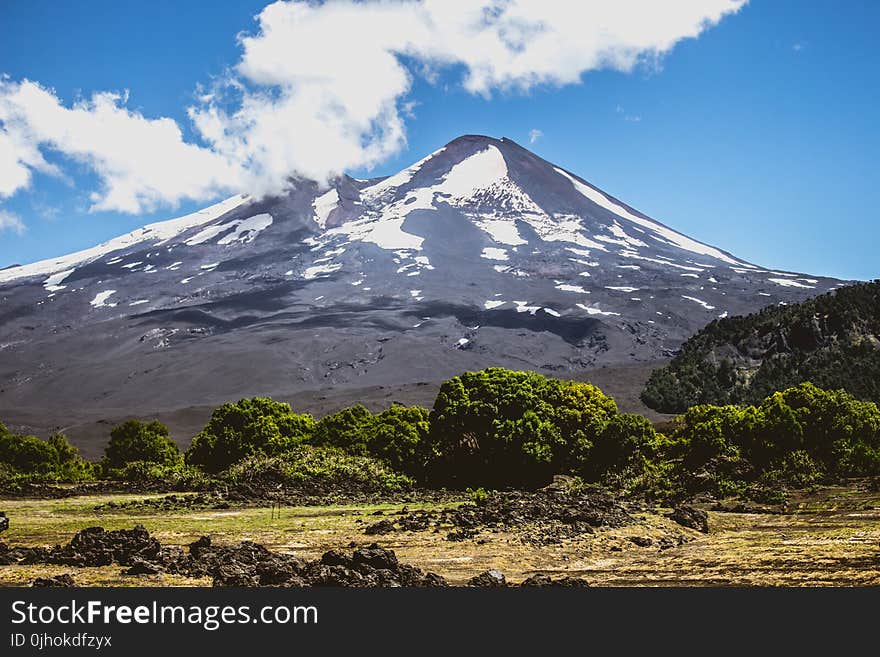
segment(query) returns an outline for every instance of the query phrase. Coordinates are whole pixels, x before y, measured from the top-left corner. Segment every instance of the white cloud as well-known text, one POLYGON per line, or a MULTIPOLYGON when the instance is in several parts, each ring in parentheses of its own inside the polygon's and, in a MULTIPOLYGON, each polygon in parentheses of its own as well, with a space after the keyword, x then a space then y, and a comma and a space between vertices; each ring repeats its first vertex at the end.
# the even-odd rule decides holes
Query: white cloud
POLYGON ((0 209, 0 232, 9 231, 21 234, 24 232, 25 228, 24 224, 18 216, 10 212, 0 209))
POLYGON ((239 165, 208 149, 185 142, 177 122, 167 118, 149 119, 125 107, 127 96, 110 93, 96 93, 90 99, 78 101, 68 108, 64 106, 53 92, 32 81, 0 80, 0 118, 5 129, 0 134, 0 149, 4 139, 17 146, 12 157, 0 155, 0 166, 17 174, 16 182, 5 189, 5 196, 29 183, 30 171, 25 178, 20 171, 22 166, 57 174, 57 169, 45 163, 37 147, 56 151, 93 169, 101 178, 102 188, 91 195, 94 210, 115 210, 134 213, 152 209, 161 204, 175 204, 187 198, 204 199, 214 196, 237 184, 242 173, 239 165))
POLYGON ((199 93, 188 114, 203 143, 186 143, 178 125, 169 118, 151 119, 127 108, 124 94, 98 93, 67 108, 53 92, 35 83, 0 80, 0 196, 8 196, 29 184, 34 170, 57 174, 42 158, 39 148, 52 149, 91 167, 103 183, 93 197, 94 208, 136 212, 185 199, 203 200, 228 192, 266 193, 280 190, 291 174, 322 180, 347 170, 376 165, 405 146, 405 122, 412 110, 408 96, 414 75, 436 83, 440 72, 454 65, 464 71, 461 83, 468 92, 489 97, 498 90, 525 92, 539 85, 557 86, 579 83, 584 73, 602 68, 628 72, 641 63, 654 63, 682 39, 694 37, 743 5, 746 0, 678 0, 670 4, 653 0, 582 1, 558 0, 427 0, 421 1, 339 0, 322 4, 302 1, 276 2, 265 7, 257 17, 257 31, 239 38, 243 56, 223 82, 199 93))
MULTIPOLYGON (((32 170, 58 175, 57 169, 46 162, 37 146, 37 141, 27 135, 23 126, 18 126, 6 119, 5 124, 0 124, 0 198, 9 197, 15 193, 18 189, 28 187, 32 178, 32 170)), ((0 102, 2 102, 5 80, 0 77, 0 102)))
POLYGON ((529 143, 532 144, 536 143, 544 134, 542 130, 538 129, 532 129, 529 133, 529 143))

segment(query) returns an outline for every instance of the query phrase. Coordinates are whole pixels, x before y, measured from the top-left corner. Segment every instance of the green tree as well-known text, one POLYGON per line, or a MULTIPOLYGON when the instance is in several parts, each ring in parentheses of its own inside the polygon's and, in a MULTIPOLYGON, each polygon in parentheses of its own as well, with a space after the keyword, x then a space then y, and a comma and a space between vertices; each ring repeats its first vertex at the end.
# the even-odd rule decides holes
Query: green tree
POLYGON ((317 422, 315 428, 311 443, 318 445, 328 445, 341 448, 350 454, 365 455, 369 454, 369 443, 375 427, 374 415, 362 405, 358 404, 326 416, 317 422))
POLYGON ((122 468, 133 462, 141 461, 166 465, 173 465, 180 462, 180 451, 176 444, 170 439, 168 427, 156 420, 146 423, 134 419, 130 419, 111 429, 110 440, 106 447, 103 463, 106 468, 115 469, 122 468))
POLYGON ((55 480, 79 480, 93 477, 92 465, 79 457, 77 449, 69 443, 68 439, 61 433, 52 434, 46 441, 35 436, 12 434, 0 423, 0 463, 10 467, 15 471, 25 475, 34 475, 55 480))
POLYGON ((660 437, 652 424, 644 417, 633 414, 619 414, 611 417, 603 430, 595 440, 581 467, 582 473, 589 479, 597 480, 609 473, 618 473, 628 468, 641 469, 649 461, 656 457, 660 444, 660 437))
POLYGON ((430 470, 432 477, 441 481, 465 485, 499 486, 541 483, 555 473, 573 470, 588 454, 594 442, 617 411, 616 403, 591 384, 551 379, 532 372, 519 372, 498 368, 490 368, 479 372, 470 372, 443 383, 430 416, 429 452, 437 455, 430 470))
POLYGON ((429 458, 427 439, 429 432, 429 411, 420 407, 407 407, 399 405, 393 405, 375 417, 372 434, 368 446, 369 454, 385 462, 393 469, 420 477, 424 472, 426 462, 429 458))
POLYGON ((430 454, 427 438, 429 431, 429 411, 419 407, 407 407, 396 404, 382 412, 374 415, 361 405, 345 408, 318 421, 311 442, 316 445, 338 447, 350 454, 373 457, 381 460, 394 469, 415 476, 421 476, 430 454))
POLYGON ((270 456, 284 453, 300 443, 311 438, 315 428, 315 422, 311 415, 294 413, 289 405, 266 398, 244 398, 235 403, 227 403, 216 409, 203 431, 193 438, 190 448, 186 452, 186 462, 198 466, 209 472, 219 472, 247 456, 256 455, 270 456))

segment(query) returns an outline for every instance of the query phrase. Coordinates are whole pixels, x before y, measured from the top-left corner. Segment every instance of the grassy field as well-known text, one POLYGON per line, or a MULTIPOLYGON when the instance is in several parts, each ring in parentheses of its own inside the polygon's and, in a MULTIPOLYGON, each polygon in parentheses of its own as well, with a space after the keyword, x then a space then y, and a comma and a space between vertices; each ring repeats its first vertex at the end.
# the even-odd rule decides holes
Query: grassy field
MULTIPOLYGON (((307 558, 317 558, 327 549, 366 545, 374 541, 395 550, 401 560, 445 576, 451 583, 459 584, 487 568, 498 568, 514 583, 536 572, 582 576, 595 585, 880 585, 880 495, 856 487, 827 488, 794 500, 786 514, 710 512, 710 532, 707 536, 675 525, 657 509, 638 514, 635 524, 536 547, 517 533, 485 530, 471 540, 456 542, 445 541, 446 531, 399 532, 374 538, 363 533, 365 525, 402 510, 401 504, 267 508, 243 508, 215 511, 142 512, 113 509, 95 510, 99 504, 146 498, 142 495, 87 496, 58 500, 0 500, 0 508, 9 515, 11 528, 2 538, 9 545, 51 545, 67 543, 76 531, 96 524, 108 529, 129 528, 140 522, 165 545, 184 545, 205 534, 219 542, 256 541, 274 550, 293 552, 307 558), (662 551, 656 547, 657 538, 682 533, 689 539, 683 546, 662 551), (643 548, 629 540, 633 537, 652 537, 655 545, 643 548)), ((71 572, 79 585, 149 586, 154 585, 210 585, 210 581, 164 575, 124 576, 121 567, 81 568, 42 566, 0 566, 0 586, 27 585, 35 576, 71 572)), ((431 504, 408 504, 409 511, 431 508, 431 504)))

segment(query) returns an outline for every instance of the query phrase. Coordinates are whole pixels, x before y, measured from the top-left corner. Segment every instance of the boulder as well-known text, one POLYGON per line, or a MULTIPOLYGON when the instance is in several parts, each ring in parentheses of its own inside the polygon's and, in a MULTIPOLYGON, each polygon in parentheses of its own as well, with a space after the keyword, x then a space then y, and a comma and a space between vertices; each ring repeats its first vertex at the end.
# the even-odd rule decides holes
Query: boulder
POLYGON ((705 533, 709 531, 707 512, 688 504, 681 504, 675 508, 668 517, 680 525, 705 533))
POLYGON ((499 571, 495 569, 490 569, 475 576, 468 581, 467 585, 473 587, 507 587, 506 577, 499 571))
POLYGON ((63 574, 52 577, 39 577, 34 580, 31 585, 33 587, 76 587, 75 582, 70 574, 63 574))

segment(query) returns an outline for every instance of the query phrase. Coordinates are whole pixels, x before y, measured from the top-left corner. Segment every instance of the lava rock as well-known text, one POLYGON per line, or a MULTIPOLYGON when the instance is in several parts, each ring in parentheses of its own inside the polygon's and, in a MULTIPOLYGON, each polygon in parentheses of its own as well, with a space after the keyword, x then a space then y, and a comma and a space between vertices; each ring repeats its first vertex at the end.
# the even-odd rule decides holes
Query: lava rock
POLYGON ((157 558, 162 545, 141 525, 136 525, 133 529, 108 531, 100 527, 90 527, 78 532, 67 546, 56 548, 50 552, 48 563, 85 567, 104 566, 115 563, 130 566, 136 559, 151 560, 157 558))
POLYGON ((155 565, 141 559, 137 558, 133 560, 131 567, 124 571, 124 574, 133 576, 138 575, 157 575, 161 570, 155 565))
POLYGON ((236 545, 215 545, 209 537, 203 537, 189 545, 187 551, 176 546, 163 547, 142 527, 110 532, 96 526, 78 533, 68 545, 51 549, 10 547, 0 542, 0 564, 51 564, 60 562, 86 566, 116 563, 130 567, 123 574, 133 575, 166 573, 195 578, 210 577, 215 586, 248 587, 268 586, 283 587, 326 586, 353 587, 447 587, 445 579, 439 575, 425 572, 409 564, 401 564, 392 550, 383 548, 375 543, 348 554, 339 550, 329 550, 317 561, 305 561, 294 555, 270 551, 264 546, 245 540, 236 545))
POLYGON ((479 501, 437 511, 417 511, 399 519, 396 525, 409 531, 421 531, 447 524, 454 526, 445 539, 452 541, 470 540, 480 531, 486 529, 496 531, 527 529, 525 538, 529 543, 542 544, 560 543, 564 539, 592 533, 599 527, 621 527, 634 521, 624 504, 602 489, 590 489, 571 491, 551 486, 537 491, 512 491, 496 492, 479 501))
POLYGON ((368 547, 356 550, 353 555, 352 561, 356 567, 359 565, 366 565, 376 569, 385 569, 395 571, 398 569, 398 560, 393 550, 385 549, 380 547, 375 542, 368 547))
POLYGON ((364 529, 364 533, 368 535, 383 535, 395 531, 395 526, 393 522, 386 519, 370 525, 364 529))
POLYGON ((203 536, 191 543, 190 543, 188 547, 189 551, 192 556, 197 558, 201 550, 204 549, 210 548, 212 543, 210 536, 203 536))
POLYGON ((67 588, 76 586, 72 576, 69 574, 63 574, 53 577, 39 577, 34 580, 31 585, 33 587, 65 587, 67 588))
POLYGON ((682 504, 675 508, 668 517, 678 524, 707 534, 709 530, 707 512, 688 504, 682 504))
POLYGON ((473 577, 468 581, 467 585, 473 587, 507 587, 507 582, 505 576, 499 571, 495 569, 490 569, 479 574, 473 577))
POLYGON ((350 557, 340 550, 333 549, 323 554, 321 559, 321 563, 328 566, 344 566, 349 567, 351 564, 351 557, 350 557))
POLYGON ((590 586, 588 582, 581 578, 567 576, 554 580, 549 575, 543 574, 536 574, 523 581, 520 585, 522 587, 557 587, 580 588, 585 588, 590 586))

